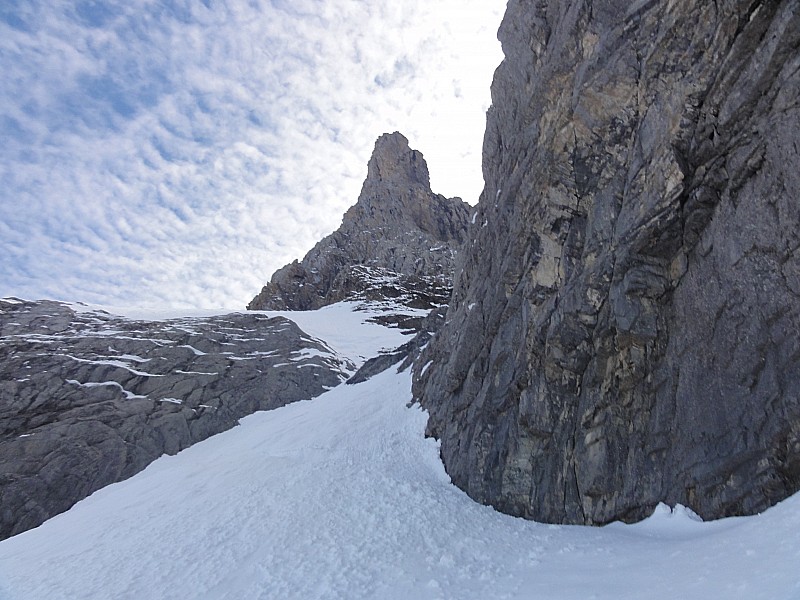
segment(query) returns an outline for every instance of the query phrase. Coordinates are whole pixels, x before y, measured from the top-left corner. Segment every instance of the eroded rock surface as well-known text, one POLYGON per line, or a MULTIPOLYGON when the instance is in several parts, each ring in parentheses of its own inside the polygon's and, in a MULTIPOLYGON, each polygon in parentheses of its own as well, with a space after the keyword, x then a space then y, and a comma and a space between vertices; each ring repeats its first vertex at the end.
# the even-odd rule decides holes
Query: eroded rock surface
POLYGON ((105 485, 130 477, 163 453, 174 454, 196 442, 234 426, 245 415, 316 396, 344 381, 356 367, 284 318, 251 313, 160 321, 139 321, 115 317, 103 311, 77 311, 65 304, 51 301, 27 302, 0 299, 0 540, 36 526, 105 485))
POLYGON ((499 34, 506 58, 495 75, 484 146, 485 187, 445 325, 417 363, 415 395, 430 412, 429 433, 441 438, 443 460, 453 481, 474 498, 509 513, 544 521, 594 524, 643 518, 661 501, 686 504, 705 518, 758 512, 800 489, 800 49, 800 12, 797 1, 510 1, 499 34))
POLYGON ((436 306, 449 298, 456 253, 462 242, 468 225, 468 205, 457 198, 448 199, 431 191, 427 165, 421 153, 408 147, 408 139, 396 132, 379 137, 368 165, 368 173, 357 203, 347 211, 339 229, 319 242, 300 262, 296 261, 277 271, 269 282, 247 307, 253 310, 311 310, 346 299, 355 299, 376 291, 375 278, 402 279, 402 287, 407 290, 417 289, 412 306, 436 306))

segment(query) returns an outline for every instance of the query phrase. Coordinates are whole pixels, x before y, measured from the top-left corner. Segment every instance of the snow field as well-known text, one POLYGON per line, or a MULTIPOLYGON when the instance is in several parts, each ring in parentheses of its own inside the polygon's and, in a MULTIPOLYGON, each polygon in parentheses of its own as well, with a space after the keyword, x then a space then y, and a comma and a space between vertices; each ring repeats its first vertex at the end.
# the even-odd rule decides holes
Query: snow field
POLYGON ((698 598, 787 599, 800 597, 800 498, 794 497, 761 516, 702 523, 681 510, 662 509, 642 524, 590 528, 544 525, 509 517, 474 503, 450 483, 438 458, 437 443, 423 437, 426 415, 416 407, 408 408, 410 378, 390 371, 357 386, 340 386, 317 399, 250 416, 238 427, 155 463, 130 480, 105 488, 39 528, 0 543, 0 597, 11 600, 95 598, 429 599, 548 598, 571 599, 698 598))
MULTIPOLYGON (((439 459, 437 442, 423 437, 427 415, 417 407, 410 407, 410 375, 390 370, 356 386, 342 385, 315 399, 246 417, 240 426, 195 445, 177 455, 161 457, 137 476, 99 491, 38 528, 0 542, 0 600, 118 599, 433 600, 547 599, 551 600, 800 599, 800 494, 759 516, 701 523, 688 510, 660 507, 651 518, 637 525, 613 524, 603 528, 545 525, 513 518, 477 504, 451 484, 439 459)), ((351 360, 403 342, 402 333, 363 321, 370 315, 339 305, 311 313, 286 313, 302 328, 351 360)))

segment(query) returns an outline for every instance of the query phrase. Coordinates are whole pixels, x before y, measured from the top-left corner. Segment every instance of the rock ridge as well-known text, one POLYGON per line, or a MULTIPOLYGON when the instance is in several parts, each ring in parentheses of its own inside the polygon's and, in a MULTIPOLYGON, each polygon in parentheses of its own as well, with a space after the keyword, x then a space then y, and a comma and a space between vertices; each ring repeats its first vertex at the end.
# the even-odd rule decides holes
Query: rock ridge
POLYGON ((116 317, 104 311, 79 310, 60 302, 0 299, 0 540, 36 526, 102 487, 134 475, 162 454, 174 454, 200 440, 235 426, 239 419, 258 410, 272 409, 297 400, 310 399, 343 382, 356 370, 353 364, 306 334, 287 318, 250 313, 159 321, 142 321, 116 317))

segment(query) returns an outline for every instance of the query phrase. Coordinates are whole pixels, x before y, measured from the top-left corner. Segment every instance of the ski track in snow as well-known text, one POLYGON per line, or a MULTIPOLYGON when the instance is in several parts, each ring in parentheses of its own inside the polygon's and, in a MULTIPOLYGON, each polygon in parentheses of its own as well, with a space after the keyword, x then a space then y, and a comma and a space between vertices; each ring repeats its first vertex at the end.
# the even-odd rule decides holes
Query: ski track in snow
MULTIPOLYGON (((38 528, 0 542, 0 600, 117 599, 446 599, 659 600, 688 599, 797 600, 800 596, 800 494, 758 516, 701 523, 684 510, 660 507, 651 518, 637 525, 613 524, 603 528, 545 525, 510 517, 475 503, 450 483, 439 459, 437 442, 423 437, 427 415, 417 407, 410 407, 410 375, 388 371, 362 384, 336 387, 320 397, 244 418, 240 426, 197 444, 175 456, 164 456, 129 480, 104 488, 38 528)), ((304 317, 318 326, 309 328, 339 353, 345 348, 360 357, 396 340, 397 331, 336 329, 330 318, 336 311, 304 317)))

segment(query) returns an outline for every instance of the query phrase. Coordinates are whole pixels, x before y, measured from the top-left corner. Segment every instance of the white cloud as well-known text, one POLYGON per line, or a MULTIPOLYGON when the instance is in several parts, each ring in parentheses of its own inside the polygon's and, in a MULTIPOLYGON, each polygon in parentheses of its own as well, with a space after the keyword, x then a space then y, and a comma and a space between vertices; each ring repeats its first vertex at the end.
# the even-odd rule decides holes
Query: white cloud
POLYGON ((480 151, 492 72, 502 57, 495 35, 505 3, 482 0, 388 3, 349 0, 273 2, 194 2, 135 0, 119 8, 95 2, 30 0, 0 11, 0 65, 5 74, 0 99, 0 295, 59 298, 113 304, 192 306, 243 306, 278 267, 304 254, 320 237, 336 229, 346 208, 356 201, 375 139, 383 132, 401 130, 428 159, 434 191, 475 203, 481 188, 480 151))

